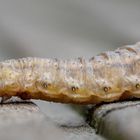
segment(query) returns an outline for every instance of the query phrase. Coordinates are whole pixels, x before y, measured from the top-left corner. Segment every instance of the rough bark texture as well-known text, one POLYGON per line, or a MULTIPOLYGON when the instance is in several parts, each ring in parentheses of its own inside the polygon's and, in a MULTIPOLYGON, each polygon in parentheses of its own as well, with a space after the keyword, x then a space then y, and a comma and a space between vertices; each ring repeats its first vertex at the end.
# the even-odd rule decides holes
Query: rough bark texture
POLYGON ((14 140, 18 139, 23 140, 56 140, 54 139, 61 140, 66 140, 64 139, 71 140, 86 140, 84 139, 93 140, 101 140, 101 138, 95 134, 94 130, 85 123, 78 114, 68 107, 69 106, 65 107, 65 105, 59 104, 48 103, 44 102, 43 104, 38 102, 37 103, 41 108, 44 112, 44 113, 39 109, 37 105, 30 102, 23 103, 19 102, 21 103, 13 103, 0 105, 0 139, 3 140, 14 140))
POLYGON ((95 128, 98 134, 100 134, 104 136, 109 139, 114 140, 139 140, 140 136, 140 101, 125 101, 127 102, 118 103, 114 103, 102 105, 98 107, 95 107, 94 110, 91 123, 95 128))

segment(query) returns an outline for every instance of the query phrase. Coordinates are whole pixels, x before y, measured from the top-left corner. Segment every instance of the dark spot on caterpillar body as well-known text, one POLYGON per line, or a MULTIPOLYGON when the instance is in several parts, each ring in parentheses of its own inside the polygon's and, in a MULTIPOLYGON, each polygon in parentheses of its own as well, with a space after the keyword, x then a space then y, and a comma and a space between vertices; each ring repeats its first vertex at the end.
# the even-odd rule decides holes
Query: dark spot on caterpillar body
POLYGON ((73 86, 72 86, 71 89, 74 93, 75 92, 80 88, 73 86))
POLYGON ((47 82, 43 81, 36 81, 35 83, 36 87, 40 86, 44 88, 45 89, 49 88, 50 86, 51 88, 51 84, 47 82))
POLYGON ((136 84, 136 87, 137 89, 140 88, 140 84, 136 84))
POLYGON ((41 86, 45 89, 49 89, 51 86, 51 84, 46 82, 41 82, 41 86))
POLYGON ((49 84, 44 82, 42 83, 41 84, 43 88, 48 88, 49 84))
POLYGON ((102 89, 106 92, 107 92, 112 88, 110 87, 105 87, 102 89))

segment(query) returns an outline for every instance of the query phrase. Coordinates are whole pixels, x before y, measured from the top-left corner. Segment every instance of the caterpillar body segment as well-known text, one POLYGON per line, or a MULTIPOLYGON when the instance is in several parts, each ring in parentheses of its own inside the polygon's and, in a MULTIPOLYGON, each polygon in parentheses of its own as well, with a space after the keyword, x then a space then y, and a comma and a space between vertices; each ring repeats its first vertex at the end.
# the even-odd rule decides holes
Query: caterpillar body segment
POLYGON ((125 99, 133 97, 140 97, 140 43, 136 43, 138 44, 121 47, 114 51, 110 51, 102 53, 88 60, 81 58, 70 60, 47 59, 37 58, 26 58, 7 60, 0 63, 0 95, 3 99, 7 99, 13 96, 21 97, 19 98, 24 99, 37 99, 64 103, 87 104, 96 104, 102 102, 110 102, 115 101, 121 99, 125 99))

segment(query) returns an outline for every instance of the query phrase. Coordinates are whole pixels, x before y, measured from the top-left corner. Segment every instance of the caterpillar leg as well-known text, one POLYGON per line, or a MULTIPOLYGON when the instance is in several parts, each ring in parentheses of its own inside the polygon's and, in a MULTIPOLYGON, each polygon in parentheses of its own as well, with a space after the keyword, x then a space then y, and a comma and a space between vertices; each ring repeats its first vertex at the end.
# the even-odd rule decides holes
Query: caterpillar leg
POLYGON ((11 96, 2 96, 4 97, 0 97, 0 104, 7 103, 19 102, 23 102, 23 99, 19 98, 21 97, 11 96))
POLYGON ((0 103, 2 104, 7 102, 6 101, 10 99, 12 97, 10 96, 5 96, 1 97, 1 99, 0 103))

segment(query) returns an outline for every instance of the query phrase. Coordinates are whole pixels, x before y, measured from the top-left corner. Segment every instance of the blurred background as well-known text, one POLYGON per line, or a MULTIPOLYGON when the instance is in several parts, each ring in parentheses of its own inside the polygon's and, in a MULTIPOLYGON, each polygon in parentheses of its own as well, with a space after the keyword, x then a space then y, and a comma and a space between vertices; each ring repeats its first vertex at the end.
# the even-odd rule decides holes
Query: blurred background
POLYGON ((140 37, 140 31, 139 27, 140 23, 140 0, 74 0, 0 0, 0 58, 1 60, 5 59, 31 56, 42 57, 50 57, 65 58, 73 58, 77 57, 82 56, 89 58, 98 53, 102 51, 114 49, 116 47, 127 44, 132 44, 138 41, 140 37))
MULTIPOLYGON (((70 58, 74 58, 82 56, 86 58, 89 58, 103 51, 112 50, 120 46, 128 44, 132 44, 140 40, 140 0, 0 0, 0 60, 25 57, 29 56, 42 57, 61 58, 65 59, 70 58)), ((45 108, 47 103, 41 102, 37 102, 42 109, 45 108)), ((57 112, 56 106, 54 104, 54 112, 57 112)))

